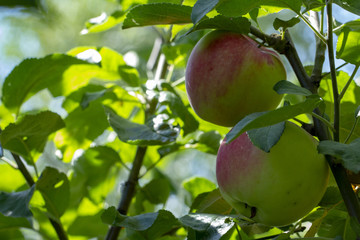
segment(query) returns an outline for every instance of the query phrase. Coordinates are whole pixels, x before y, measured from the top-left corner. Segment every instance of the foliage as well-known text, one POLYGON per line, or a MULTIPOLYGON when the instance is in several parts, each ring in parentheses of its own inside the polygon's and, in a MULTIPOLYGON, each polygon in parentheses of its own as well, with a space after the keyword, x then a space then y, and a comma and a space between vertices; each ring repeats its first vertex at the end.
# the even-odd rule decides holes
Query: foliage
MULTIPOLYGON (((357 126, 360 102, 360 89, 355 80, 360 61, 360 19, 342 23, 332 20, 325 24, 325 11, 331 17, 331 7, 335 6, 359 16, 360 6, 358 1, 288 0, 275 1, 261 0, 182 0, 119 0, 111 13, 102 15, 101 20, 93 18, 84 23, 86 35, 97 34, 121 26, 124 36, 131 30, 140 32, 146 29, 157 37, 153 48, 135 52, 138 64, 130 64, 125 55, 107 46, 78 46, 65 53, 54 53, 38 58, 26 58, 14 68, 3 83, 1 98, 0 172, 3 180, 0 184, 0 239, 118 239, 145 239, 175 240, 180 239, 209 239, 213 240, 242 239, 356 239, 360 234, 358 195, 355 196, 344 174, 339 174, 338 168, 356 173, 360 171, 359 145, 360 130, 357 126), (247 130, 255 145, 268 152, 281 136, 285 119, 297 122, 320 140, 318 151, 327 155, 337 183, 332 179, 322 201, 311 213, 290 226, 280 227, 264 226, 238 215, 225 201, 217 188, 214 173, 216 155, 221 139, 232 140, 247 130), (284 95, 283 104, 272 111, 250 114, 238 123, 232 130, 205 122, 197 117, 189 105, 184 86, 184 69, 191 50, 199 39, 211 29, 229 30, 249 35, 265 46, 274 48, 288 59, 297 79, 280 82, 274 86, 274 91, 284 95), (301 22, 307 24, 314 33, 318 51, 314 63, 304 68, 303 64, 292 57, 297 55, 289 44, 289 31, 295 28, 301 22), (322 70, 325 46, 343 62, 356 67, 343 69, 330 65, 334 59, 329 56, 330 69, 322 70), (47 94, 61 107, 29 108, 43 94, 47 94), (274 15, 273 26, 277 31, 276 37, 260 30, 259 20, 274 15), (289 20, 282 20, 280 13, 285 11, 291 16, 289 20), (328 134, 321 135, 316 126, 318 122, 328 134), (332 48, 331 36, 337 35, 336 47, 332 48), (306 87, 309 82, 316 87, 306 87), (356 211, 348 210, 350 204, 356 211)), ((38 9, 44 18, 48 17, 41 1, 5 1, 1 6, 11 7, 15 4, 24 8, 38 9)))

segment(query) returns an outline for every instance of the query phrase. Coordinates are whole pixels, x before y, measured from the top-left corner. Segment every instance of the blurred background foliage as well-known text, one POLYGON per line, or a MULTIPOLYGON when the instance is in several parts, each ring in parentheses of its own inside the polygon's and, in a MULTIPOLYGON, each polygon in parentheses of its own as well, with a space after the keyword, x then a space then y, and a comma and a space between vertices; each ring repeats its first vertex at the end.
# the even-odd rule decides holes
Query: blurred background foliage
MULTIPOLYGON (((39 58, 54 53, 68 53, 74 56, 83 49, 78 47, 104 47, 115 50, 122 55, 127 63, 136 67, 143 82, 154 77, 148 68, 151 51, 161 29, 157 27, 145 27, 122 30, 120 24, 106 31, 90 33, 86 31, 86 27, 117 11, 119 15, 135 3, 158 2, 177 2, 179 1, 143 0, 61 0, 38 0, 38 7, 0 7, 0 86, 14 67, 26 58, 39 58)), ((117 206, 120 198, 118 191, 123 183, 136 150, 136 146, 124 143, 117 139, 115 134, 106 132, 92 142, 85 142, 83 146, 75 141, 70 152, 76 154, 68 158, 68 162, 58 161, 64 156, 56 149, 62 147, 61 142, 69 148, 71 144, 63 142, 72 141, 73 133, 64 131, 56 137, 57 147, 54 142, 47 142, 44 152, 36 162, 37 170, 42 173, 47 166, 51 166, 71 176, 69 182, 71 192, 69 202, 69 208, 62 218, 63 223, 72 239, 87 239, 96 236, 100 233, 106 233, 107 225, 99 222, 101 213, 105 206, 117 206), (105 164, 101 161, 105 158, 110 160, 105 164)), ((202 192, 210 191, 216 188, 215 167, 216 151, 220 140, 229 129, 216 126, 197 119, 200 123, 200 130, 179 139, 178 143, 188 146, 167 156, 157 162, 170 148, 149 147, 145 159, 144 166, 140 172, 140 181, 141 191, 137 192, 136 197, 130 209, 130 215, 156 211, 164 207, 172 212, 177 218, 188 212, 194 199, 202 192), (155 190, 161 185, 161 193, 155 190)), ((71 112, 70 117, 65 119, 71 126, 72 120, 84 114, 93 121, 90 126, 104 130, 107 126, 102 126, 103 122, 94 120, 103 113, 99 112, 100 101, 93 104, 83 112, 73 110, 79 108, 79 96, 88 90, 94 92, 104 89, 91 86, 67 97, 63 105, 64 98, 55 98, 47 91, 42 91, 25 104, 20 111, 25 112, 49 109, 64 117, 71 112)), ((304 65, 312 64, 314 56, 314 39, 310 29, 303 22, 289 29, 304 65)), ((0 191, 10 192, 15 189, 18 191, 26 189, 22 175, 8 164, 0 162, 0 170, 1 174, 0 191)), ((202 32, 188 35, 188 45, 177 54, 181 58, 176 58, 174 73, 170 80, 174 82, 182 78, 187 57, 196 41, 202 36, 202 32)), ((275 16, 271 14, 259 19, 258 25, 268 34, 275 33, 272 23, 275 17, 286 20, 296 16, 290 11, 284 10, 275 16)), ((35 207, 32 212, 37 219, 42 233, 52 238, 55 234, 43 213, 35 207)), ((357 18, 335 6, 335 14, 338 21, 344 22, 357 18)), ((1 106, 0 113, 0 125, 3 127, 13 120, 11 113, 1 106)), ((30 203, 40 209, 44 201, 36 191, 30 203)), ((123 108, 124 115, 132 114, 133 109, 139 106, 135 103, 123 108)), ((295 76, 284 58, 290 80, 295 82, 295 76)), ((139 122, 144 116, 135 112, 132 120, 139 122)), ((73 124, 72 129, 80 129, 85 124, 81 121, 73 124)), ((132 98, 118 89, 115 97, 123 96, 132 98)), ((182 93, 182 100, 186 101, 184 87, 178 86, 182 93)), ((0 238, 10 236, 0 232, 0 238)), ((337 66, 343 62, 338 59, 337 66)), ((113 97, 106 95, 105 100, 113 97)), ((280 233, 277 229, 272 234, 280 233)), ((36 234, 25 228, 31 234, 36 234)))

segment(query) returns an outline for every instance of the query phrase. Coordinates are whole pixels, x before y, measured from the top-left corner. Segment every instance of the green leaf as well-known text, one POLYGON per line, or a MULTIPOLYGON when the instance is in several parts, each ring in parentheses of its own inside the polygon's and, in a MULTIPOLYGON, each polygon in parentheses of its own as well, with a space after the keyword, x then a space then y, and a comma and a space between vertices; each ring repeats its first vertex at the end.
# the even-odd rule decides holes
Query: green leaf
POLYGON ((258 113, 254 113, 249 115, 244 118, 234 126, 232 130, 226 135, 227 142, 230 142, 242 134, 242 133, 252 129, 264 127, 272 125, 292 118, 304 113, 310 113, 318 106, 322 103, 322 99, 316 95, 311 95, 303 102, 298 104, 285 106, 272 111, 258 113))
POLYGON ((269 126, 250 130, 247 133, 252 143, 256 146, 262 150, 266 152, 270 152, 270 150, 279 140, 285 128, 285 122, 281 122, 274 125, 269 126))
POLYGON ((305 11, 306 12, 313 9, 320 7, 322 7, 326 5, 322 0, 302 0, 302 1, 306 8, 305 11))
POLYGON ((26 115, 15 123, 8 125, 2 132, 0 138, 3 147, 11 151, 20 155, 25 158, 28 162, 32 164, 35 153, 41 153, 43 150, 50 134, 64 127, 65 126, 64 122, 58 114, 49 111, 45 111, 39 113, 35 115, 26 115))
POLYGON ((318 149, 319 153, 324 154, 331 155, 340 159, 345 167, 346 168, 351 171, 355 173, 359 173, 360 171, 360 138, 357 138, 349 144, 345 144, 333 141, 328 140, 324 141, 321 141, 318 146, 318 149))
POLYGON ((319 206, 326 207, 330 207, 339 203, 342 199, 341 193, 340 192, 338 188, 338 187, 333 186, 329 186, 326 190, 326 191, 322 199, 319 204, 319 206))
POLYGON ((0 6, 12 7, 16 6, 31 7, 38 7, 38 1, 34 0, 3 0, 0 2, 0 6))
POLYGON ((249 33, 251 24, 249 20, 247 18, 241 17, 228 17, 220 15, 219 15, 212 18, 206 19, 199 22, 187 33, 190 33, 197 30, 208 29, 215 29, 224 30, 241 33, 241 34, 245 34, 249 33))
POLYGON ((83 109, 80 107, 74 108, 76 109, 69 113, 65 120, 66 127, 63 129, 57 132, 55 139, 56 146, 63 151, 63 161, 68 162, 72 159, 73 155, 76 150, 81 148, 84 149, 88 148, 93 141, 94 140, 105 131, 105 130, 109 125, 101 101, 97 100, 92 102, 87 108, 83 109))
POLYGON ((284 30, 288 28, 290 28, 294 26, 300 22, 300 19, 296 17, 294 17, 289 20, 285 21, 278 18, 275 18, 274 22, 273 23, 273 28, 277 30, 281 28, 284 30))
POLYGON ((117 134, 120 140, 127 143, 131 144, 140 145, 161 145, 169 143, 175 140, 179 132, 175 129, 164 129, 167 130, 163 132, 160 125, 158 129, 156 125, 154 130, 154 126, 151 122, 146 125, 135 123, 128 120, 119 116, 111 109, 107 107, 104 107, 107 116, 111 127, 112 127, 117 134))
POLYGON ((180 97, 173 93, 168 91, 162 91, 161 93, 160 91, 159 103, 163 105, 168 105, 170 109, 176 117, 179 117, 183 122, 184 123, 182 128, 184 132, 184 136, 185 135, 194 131, 198 128, 199 124, 198 122, 190 112, 189 112, 187 107, 185 106, 180 97))
POLYGON ((192 196, 194 198, 200 194, 205 192, 209 192, 215 189, 216 187, 216 185, 214 183, 207 179, 202 177, 191 177, 190 179, 186 179, 182 184, 183 186, 192 196))
POLYGON ((292 94, 304 96, 309 96, 313 94, 307 89, 299 86, 298 86, 291 82, 286 80, 281 80, 275 84, 273 89, 279 94, 292 94))
POLYGON ((252 9, 257 8, 261 6, 270 6, 274 7, 287 8, 292 10, 296 13, 299 13, 301 8, 302 3, 301 0, 229 0, 225 1, 221 1, 216 8, 217 11, 222 14, 226 16, 232 17, 236 17, 244 15, 250 12, 252 9))
POLYGON ((31 217, 32 215, 31 211, 29 209, 29 203, 33 195, 35 187, 32 187, 24 191, 19 192, 9 193, 0 192, 0 213, 4 215, 6 217, 21 217, 25 218, 27 217, 31 217))
POLYGON ((194 24, 198 23, 200 20, 218 4, 219 0, 198 0, 193 7, 191 15, 191 19, 194 24))
POLYGON ((101 55, 101 62, 102 70, 103 70, 110 73, 114 73, 115 77, 117 74, 122 80, 126 82, 126 84, 132 87, 136 87, 140 86, 140 80, 138 71, 134 67, 128 66, 123 58, 124 57, 117 52, 109 48, 103 47, 99 50, 99 54, 101 55))
POLYGON ((164 204, 167 200, 170 195, 170 184, 167 179, 163 178, 157 178, 152 180, 141 189, 141 190, 149 201, 154 204, 164 204))
POLYGON ((101 222, 101 213, 98 213, 94 215, 78 216, 77 216, 75 220, 72 222, 67 231, 69 235, 73 235, 78 236, 87 237, 88 239, 93 238, 100 238, 100 237, 105 235, 108 229, 107 225, 101 222))
POLYGON ((347 62, 351 63, 355 65, 359 65, 360 63, 360 54, 359 56, 360 48, 360 20, 355 20, 357 21, 352 21, 344 24, 340 32, 337 43, 336 52, 336 57, 342 59, 347 62))
POLYGON ((200 233, 201 237, 200 239, 197 235, 196 239, 218 240, 225 234, 234 226, 234 222, 229 220, 228 216, 217 215, 213 214, 194 213, 190 214, 184 216, 179 219, 183 226, 190 228, 200 233))
POLYGON ((82 100, 80 104, 83 109, 84 109, 89 106, 90 102, 100 98, 104 96, 107 91, 108 93, 108 90, 106 89, 95 92, 86 92, 84 95, 82 100))
POLYGON ((356 0, 334 0, 333 2, 346 10, 350 12, 355 14, 360 15, 360 2, 356 0))
POLYGON ((67 177, 65 173, 61 173, 56 169, 47 167, 42 173, 39 179, 36 183, 36 188, 41 194, 45 201, 45 206, 47 210, 51 217, 55 220, 59 220, 64 213, 67 208, 69 203, 70 191, 69 182, 67 177))
MULTIPOLYGON (((31 223, 28 218, 22 217, 11 217, 0 214, 0 231, 9 231, 10 229, 22 227, 27 228, 32 228, 31 223)), ((1 233, 0 235, 1 237, 1 233)))
POLYGON ((181 5, 168 3, 156 3, 152 4, 145 4, 136 6, 130 10, 127 14, 123 24, 123 29, 134 27, 138 27, 155 25, 176 24, 182 24, 191 23, 191 14, 192 8, 188 6, 181 5))
MULTIPOLYGON (((23 103, 33 95, 39 91, 46 88, 53 87, 57 88, 58 93, 60 89, 64 92, 66 90, 59 86, 59 82, 62 82, 64 72, 72 66, 87 66, 93 68, 98 68, 98 66, 93 66, 86 62, 73 57, 61 54, 54 54, 38 59, 27 59, 23 61, 17 66, 13 70, 6 78, 2 90, 2 101, 7 108, 17 113, 23 103)), ((78 83, 74 81, 72 83, 72 87, 75 87, 78 83)), ((63 95, 61 93, 55 96, 63 95)), ((77 75, 73 76, 73 80, 77 75)), ((84 74, 80 72, 79 74, 84 74)))
POLYGON ((139 215, 133 216, 129 216, 123 215, 118 212, 115 207, 110 207, 103 212, 101 218, 103 222, 115 226, 122 227, 133 230, 138 231, 144 231, 142 234, 146 236, 145 240, 146 239, 155 239, 160 236, 167 232, 173 228, 179 225, 178 221, 171 212, 164 210, 160 210, 157 212, 147 213, 139 215))
POLYGON ((190 210, 192 212, 196 211, 198 213, 208 213, 226 215, 230 214, 230 213, 233 209, 233 207, 228 204, 223 198, 221 194, 219 189, 218 188, 214 190, 213 191, 200 194, 194 200, 190 210))
POLYGON ((92 33, 96 33, 108 30, 116 26, 122 22, 124 21, 125 15, 126 12, 117 10, 110 14, 112 15, 107 15, 103 13, 99 16, 88 20, 85 25, 86 27, 83 31, 82 29, 82 34, 92 33))

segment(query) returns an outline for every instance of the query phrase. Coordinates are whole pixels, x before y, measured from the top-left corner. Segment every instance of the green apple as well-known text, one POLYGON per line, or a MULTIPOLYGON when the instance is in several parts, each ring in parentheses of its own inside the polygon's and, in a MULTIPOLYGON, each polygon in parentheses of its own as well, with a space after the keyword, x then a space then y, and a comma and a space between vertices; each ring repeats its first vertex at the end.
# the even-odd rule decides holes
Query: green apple
POLYGON ((286 72, 283 64, 277 53, 260 45, 249 37, 241 34, 231 32, 215 30, 204 36, 196 45, 192 51, 187 63, 185 78, 187 94, 191 105, 197 115, 201 118, 212 123, 223 126, 233 126, 244 117, 250 113, 270 110, 276 108, 281 100, 281 96, 274 91, 273 87, 278 81, 286 79, 286 72))
POLYGON ((224 141, 220 146, 217 157, 216 170, 217 181, 223 198, 241 214, 252 219, 256 222, 271 226, 282 226, 290 224, 298 220, 303 217, 313 209, 320 201, 326 189, 329 177, 329 168, 324 156, 318 153, 317 148, 318 141, 300 127, 295 124, 290 122, 286 122, 284 131, 278 142, 272 147, 269 153, 264 152, 257 147, 253 145, 246 132, 227 145, 224 141))

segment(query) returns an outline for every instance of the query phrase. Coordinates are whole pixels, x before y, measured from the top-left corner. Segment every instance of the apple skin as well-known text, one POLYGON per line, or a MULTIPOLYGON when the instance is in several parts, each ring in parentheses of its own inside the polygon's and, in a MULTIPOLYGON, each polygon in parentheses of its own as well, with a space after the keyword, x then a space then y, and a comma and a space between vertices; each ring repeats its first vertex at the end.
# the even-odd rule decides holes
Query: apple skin
POLYGON ((273 90, 273 86, 280 80, 286 80, 286 70, 277 53, 264 47, 260 47, 255 41, 244 35, 231 32, 215 30, 209 33, 199 40, 192 51, 187 63, 185 77, 186 89, 190 103, 196 114, 202 119, 221 126, 233 126, 244 117, 250 113, 270 110, 276 108, 280 102, 282 97, 273 90))
POLYGON ((285 129, 283 134, 280 139, 271 149, 268 154, 252 144, 246 132, 228 144, 222 142, 218 151, 216 167, 216 174, 219 188, 224 199, 238 211, 242 215, 260 223, 271 226, 284 226, 292 223, 303 217, 313 209, 320 201, 327 187, 329 176, 329 168, 324 156, 317 153, 317 140, 300 127, 290 122, 286 122, 285 129))

